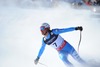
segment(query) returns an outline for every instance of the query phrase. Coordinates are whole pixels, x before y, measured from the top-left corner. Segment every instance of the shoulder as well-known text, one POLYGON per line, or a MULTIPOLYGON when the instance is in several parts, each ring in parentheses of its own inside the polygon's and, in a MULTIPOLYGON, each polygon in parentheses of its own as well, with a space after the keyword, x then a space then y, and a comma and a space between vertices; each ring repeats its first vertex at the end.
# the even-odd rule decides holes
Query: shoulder
POLYGON ((54 34, 58 34, 59 30, 57 27, 56 29, 52 29, 52 31, 54 34))

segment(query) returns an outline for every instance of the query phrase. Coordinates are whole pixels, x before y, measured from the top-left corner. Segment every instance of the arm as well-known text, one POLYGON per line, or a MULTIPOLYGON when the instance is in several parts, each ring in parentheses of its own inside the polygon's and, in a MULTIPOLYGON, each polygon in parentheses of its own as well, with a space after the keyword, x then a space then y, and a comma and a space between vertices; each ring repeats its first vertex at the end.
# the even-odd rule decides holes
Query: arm
POLYGON ((46 44, 45 44, 43 40, 42 41, 42 45, 40 49, 37 57, 34 61, 35 64, 37 64, 39 60, 45 49, 46 44))
POLYGON ((65 28, 59 29, 55 29, 51 30, 54 32, 52 33, 59 34, 67 32, 74 31, 76 27, 71 27, 69 28, 65 28))
POLYGON ((40 58, 43 53, 45 49, 46 43, 45 45, 44 41, 42 41, 42 45, 40 49, 37 57, 39 57, 40 58))
POLYGON ((77 26, 79 27, 73 27, 60 29, 55 29, 51 30, 54 32, 52 33, 59 34, 72 31, 77 30, 78 30, 82 31, 83 29, 83 27, 81 26, 77 26))

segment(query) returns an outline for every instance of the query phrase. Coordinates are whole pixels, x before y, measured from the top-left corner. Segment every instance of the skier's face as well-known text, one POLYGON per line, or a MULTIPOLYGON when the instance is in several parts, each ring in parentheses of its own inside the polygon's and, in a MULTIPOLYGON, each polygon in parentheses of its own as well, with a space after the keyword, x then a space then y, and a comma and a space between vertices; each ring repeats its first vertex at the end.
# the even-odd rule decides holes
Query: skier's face
POLYGON ((42 26, 41 28, 40 26, 40 28, 42 35, 46 35, 48 31, 48 28, 46 28, 42 26))
POLYGON ((41 30, 42 35, 46 35, 47 34, 47 30, 41 30))

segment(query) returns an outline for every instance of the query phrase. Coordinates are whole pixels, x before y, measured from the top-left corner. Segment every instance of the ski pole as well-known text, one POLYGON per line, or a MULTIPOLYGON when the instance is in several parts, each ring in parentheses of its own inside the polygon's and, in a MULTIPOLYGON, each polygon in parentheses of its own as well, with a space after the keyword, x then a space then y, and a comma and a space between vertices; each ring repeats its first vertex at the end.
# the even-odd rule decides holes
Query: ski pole
POLYGON ((80 30, 80 39, 78 45, 78 52, 79 54, 79 49, 82 37, 82 32, 80 30))
POLYGON ((37 62, 40 64, 46 67, 48 67, 48 66, 40 62, 37 62))

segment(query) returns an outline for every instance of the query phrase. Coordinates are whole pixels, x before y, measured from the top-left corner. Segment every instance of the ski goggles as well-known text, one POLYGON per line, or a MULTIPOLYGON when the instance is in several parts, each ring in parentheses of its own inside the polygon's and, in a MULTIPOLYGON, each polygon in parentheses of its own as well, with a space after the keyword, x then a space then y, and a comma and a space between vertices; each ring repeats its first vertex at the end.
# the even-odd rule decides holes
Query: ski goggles
POLYGON ((45 30, 45 28, 46 27, 42 26, 41 25, 40 30, 44 31, 42 30, 45 30))

